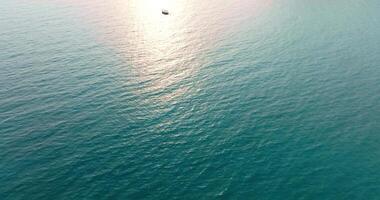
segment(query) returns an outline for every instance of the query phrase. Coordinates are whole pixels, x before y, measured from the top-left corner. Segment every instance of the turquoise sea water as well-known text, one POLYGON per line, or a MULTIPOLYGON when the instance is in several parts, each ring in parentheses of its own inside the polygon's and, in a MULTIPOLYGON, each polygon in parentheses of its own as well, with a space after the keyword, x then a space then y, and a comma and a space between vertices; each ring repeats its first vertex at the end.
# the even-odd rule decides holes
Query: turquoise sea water
POLYGON ((320 1, 284 0, 201 1, 99 0, 0 0, 0 200, 27 199, 269 199, 379 199, 380 192, 380 0, 356 1, 352 0, 320 1), (168 9, 171 15, 163 16, 160 9, 168 9))

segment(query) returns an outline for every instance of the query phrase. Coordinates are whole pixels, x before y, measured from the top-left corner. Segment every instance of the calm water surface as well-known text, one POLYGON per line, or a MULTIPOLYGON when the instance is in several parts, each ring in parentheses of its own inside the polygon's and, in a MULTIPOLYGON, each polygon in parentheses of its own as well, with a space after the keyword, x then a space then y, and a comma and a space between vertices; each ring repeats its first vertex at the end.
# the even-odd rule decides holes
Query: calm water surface
POLYGON ((380 192, 380 0, 356 1, 352 0, 320 1, 288 0, 209 0, 158 0, 0 0, 0 200, 27 199, 271 199, 379 199, 380 192), (171 15, 163 16, 160 9, 168 9, 171 15))

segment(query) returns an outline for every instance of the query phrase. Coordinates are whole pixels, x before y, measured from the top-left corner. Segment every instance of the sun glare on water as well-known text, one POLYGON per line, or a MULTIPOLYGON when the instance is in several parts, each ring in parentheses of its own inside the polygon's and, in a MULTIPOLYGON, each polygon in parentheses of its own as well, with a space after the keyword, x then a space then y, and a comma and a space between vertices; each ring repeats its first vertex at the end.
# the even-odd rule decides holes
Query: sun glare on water
MULTIPOLYGON (((116 35, 115 43, 123 49, 123 54, 128 62, 132 65, 139 82, 149 82, 149 86, 143 88, 141 92, 143 93, 163 90, 169 87, 175 87, 180 81, 185 79, 193 74, 197 68, 193 61, 192 65, 187 64, 195 57, 194 52, 197 48, 191 44, 198 43, 189 33, 188 18, 188 13, 184 12, 187 3, 183 0, 137 0, 135 1, 123 1, 117 9, 118 13, 119 19, 125 19, 121 23, 119 27, 124 27, 129 29, 115 30, 111 33, 116 35), (161 10, 168 10, 169 15, 163 15, 161 10)), ((164 96, 163 99, 170 99, 186 91, 185 87, 182 87, 164 96)))
POLYGON ((155 92, 172 88, 178 88, 165 96, 163 99, 169 99, 187 91, 181 84, 186 82, 197 74, 204 62, 209 62, 205 58, 204 53, 220 44, 224 37, 237 30, 240 19, 234 14, 239 13, 254 13, 259 7, 259 3, 265 0, 244 0, 251 2, 244 8, 239 7, 231 0, 224 1, 222 7, 218 0, 203 1, 199 0, 188 1, 184 0, 115 0, 108 3, 103 3, 97 20, 91 16, 90 20, 103 22, 101 29, 104 33, 104 42, 109 44, 118 54, 126 66, 122 69, 128 69, 127 75, 132 77, 136 82, 146 84, 139 92, 144 93, 155 92), (170 15, 163 15, 161 10, 167 10, 170 15))

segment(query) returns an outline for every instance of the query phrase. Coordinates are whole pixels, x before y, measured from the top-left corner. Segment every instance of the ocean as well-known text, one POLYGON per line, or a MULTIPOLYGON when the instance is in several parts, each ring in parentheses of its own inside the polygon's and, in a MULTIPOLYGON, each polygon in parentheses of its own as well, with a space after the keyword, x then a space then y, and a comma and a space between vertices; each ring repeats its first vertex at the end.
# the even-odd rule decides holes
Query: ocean
POLYGON ((301 199, 380 199, 380 0, 354 0, 316 1, 294 0, 208 0, 108 0, 0 0, 0 200, 89 199, 258 199, 264 200, 301 199), (162 15, 162 9, 167 9, 170 15, 162 15))

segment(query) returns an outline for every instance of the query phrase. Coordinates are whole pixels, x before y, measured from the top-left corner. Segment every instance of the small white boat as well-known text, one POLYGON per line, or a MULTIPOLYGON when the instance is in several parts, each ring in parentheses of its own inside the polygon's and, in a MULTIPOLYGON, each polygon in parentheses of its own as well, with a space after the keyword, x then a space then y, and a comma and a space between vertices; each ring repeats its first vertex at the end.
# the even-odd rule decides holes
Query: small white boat
POLYGON ((169 15, 169 11, 165 9, 162 9, 162 14, 165 15, 169 15))

